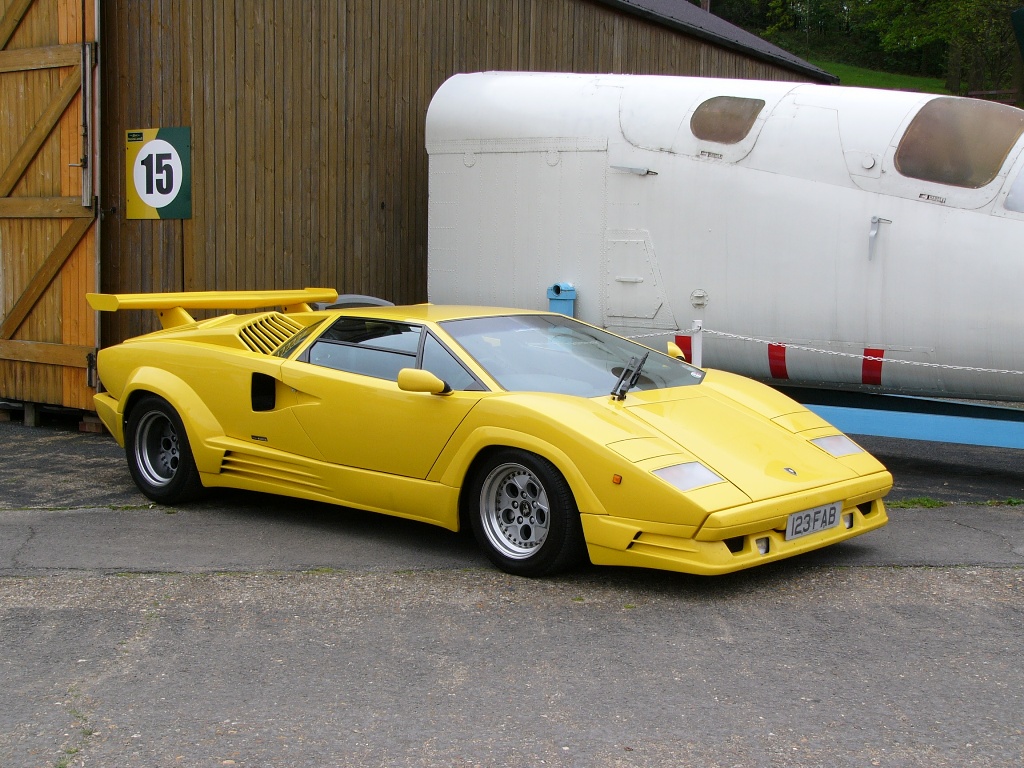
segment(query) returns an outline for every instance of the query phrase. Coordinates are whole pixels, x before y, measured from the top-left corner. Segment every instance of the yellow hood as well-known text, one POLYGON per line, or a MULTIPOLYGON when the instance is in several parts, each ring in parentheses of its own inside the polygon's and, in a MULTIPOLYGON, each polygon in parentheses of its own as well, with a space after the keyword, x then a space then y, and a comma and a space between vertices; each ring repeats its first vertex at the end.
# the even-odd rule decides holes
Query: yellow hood
POLYGON ((855 472, 800 436, 772 423, 723 397, 707 395, 676 400, 630 405, 629 409, 633 414, 680 445, 755 501, 796 493, 857 476, 855 472))

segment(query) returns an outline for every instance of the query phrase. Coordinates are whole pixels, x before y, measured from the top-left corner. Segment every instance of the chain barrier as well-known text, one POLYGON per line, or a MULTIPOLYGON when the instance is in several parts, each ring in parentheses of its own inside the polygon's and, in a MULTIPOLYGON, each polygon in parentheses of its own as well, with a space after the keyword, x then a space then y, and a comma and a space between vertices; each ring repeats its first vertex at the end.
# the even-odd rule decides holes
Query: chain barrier
POLYGON ((820 349, 801 345, 776 342, 742 335, 702 328, 629 336, 628 338, 636 340, 645 338, 660 337, 671 334, 678 335, 693 335, 699 333, 703 333, 715 336, 762 344, 767 346, 776 345, 791 349, 833 356, 928 368, 984 373, 1016 375, 1024 376, 1024 371, 1001 369, 993 369, 913 361, 820 349))

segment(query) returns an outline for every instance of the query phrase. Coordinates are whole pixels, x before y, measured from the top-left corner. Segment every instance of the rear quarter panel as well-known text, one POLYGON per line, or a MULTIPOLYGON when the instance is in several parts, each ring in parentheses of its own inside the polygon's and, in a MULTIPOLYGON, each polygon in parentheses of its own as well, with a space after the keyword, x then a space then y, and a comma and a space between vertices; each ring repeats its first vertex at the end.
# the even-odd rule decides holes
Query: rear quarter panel
POLYGON ((105 387, 117 400, 116 410, 122 421, 127 420, 132 406, 146 393, 153 393, 167 400, 177 411, 183 422, 200 472, 217 472, 223 452, 205 445, 212 438, 225 435, 248 440, 252 438, 254 417, 251 400, 252 372, 259 371, 276 377, 282 361, 254 353, 236 351, 183 341, 136 341, 101 351, 99 363, 100 377, 105 387))

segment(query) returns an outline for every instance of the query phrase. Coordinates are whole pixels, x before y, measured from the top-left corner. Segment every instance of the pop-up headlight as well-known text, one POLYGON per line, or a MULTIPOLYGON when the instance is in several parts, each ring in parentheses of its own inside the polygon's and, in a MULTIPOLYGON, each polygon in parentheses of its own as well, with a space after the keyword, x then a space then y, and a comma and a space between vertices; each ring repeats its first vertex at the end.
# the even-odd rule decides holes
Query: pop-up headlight
POLYGON ((863 452, 863 449, 844 435, 833 435, 810 440, 817 446, 837 458, 863 452))
POLYGON ((659 469, 652 471, 655 475, 669 483, 679 490, 684 492, 715 483, 724 482, 722 478, 699 462, 689 462, 659 469))

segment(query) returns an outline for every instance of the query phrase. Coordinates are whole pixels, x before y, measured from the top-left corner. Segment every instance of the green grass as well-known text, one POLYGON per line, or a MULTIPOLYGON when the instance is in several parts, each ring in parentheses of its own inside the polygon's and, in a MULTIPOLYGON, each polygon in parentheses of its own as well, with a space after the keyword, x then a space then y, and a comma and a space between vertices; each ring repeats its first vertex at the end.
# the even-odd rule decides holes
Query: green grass
POLYGON ((942 79, 897 74, 878 71, 827 61, 809 59, 810 63, 840 78, 840 85, 896 90, 916 91, 920 92, 949 94, 942 79))
POLYGON ((891 509, 924 508, 937 508, 947 506, 947 502, 942 501, 928 497, 914 497, 906 499, 894 501, 887 501, 886 506, 891 509))
MULTIPOLYGON (((937 508, 949 506, 949 503, 929 497, 913 497, 910 498, 885 502, 887 508, 894 509, 927 508, 937 508)), ((1009 497, 1005 499, 995 499, 984 502, 964 502, 968 504, 995 506, 1024 506, 1024 499, 1013 497, 1009 497)))
POLYGON ((322 566, 306 570, 305 573, 309 574, 324 575, 339 575, 344 574, 344 570, 326 566, 322 566))

